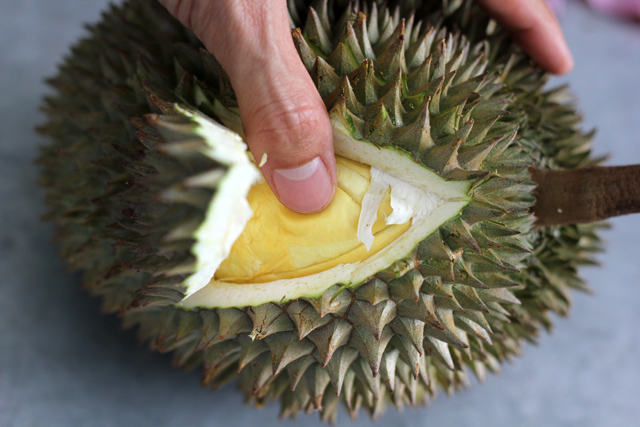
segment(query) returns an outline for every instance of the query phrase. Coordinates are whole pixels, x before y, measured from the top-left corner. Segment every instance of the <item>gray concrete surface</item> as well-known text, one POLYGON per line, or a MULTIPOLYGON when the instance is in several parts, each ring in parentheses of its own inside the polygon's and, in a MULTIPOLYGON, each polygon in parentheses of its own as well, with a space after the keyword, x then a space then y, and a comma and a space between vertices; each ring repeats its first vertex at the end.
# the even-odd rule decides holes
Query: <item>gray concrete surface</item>
MULTIPOLYGON (((261 410, 243 406, 241 394, 232 386, 213 393, 198 386, 198 374, 171 369, 168 357, 137 346, 132 333, 119 331, 117 318, 100 316, 98 303, 78 288, 78 276, 66 274, 48 240, 53 230, 38 220, 43 210, 42 194, 36 185, 37 170, 31 163, 42 142, 31 130, 43 118, 36 112, 40 98, 46 90, 41 80, 52 73, 71 42, 83 34, 81 23, 96 20, 106 0, 0 0, 0 427, 79 426, 245 426, 303 426, 320 425, 316 416, 302 416, 296 421, 278 421, 276 404, 261 410)), ((503 373, 452 398, 440 397, 428 409, 407 409, 401 415, 392 410, 377 425, 418 426, 640 426, 640 215, 613 220, 613 229, 605 234, 608 241, 607 252, 598 257, 603 266, 582 271, 595 292, 595 296, 575 295, 575 307, 569 320, 560 320, 553 335, 542 337, 539 347, 527 346, 524 357, 505 367, 503 373)), ((569 82, 579 99, 587 127, 598 127, 597 153, 612 152, 610 164, 640 163, 640 27, 595 15, 576 3, 569 4, 562 23, 576 60, 575 72, 554 82, 569 82)), ((370 425, 365 415, 354 424, 343 413, 338 425, 370 425)))

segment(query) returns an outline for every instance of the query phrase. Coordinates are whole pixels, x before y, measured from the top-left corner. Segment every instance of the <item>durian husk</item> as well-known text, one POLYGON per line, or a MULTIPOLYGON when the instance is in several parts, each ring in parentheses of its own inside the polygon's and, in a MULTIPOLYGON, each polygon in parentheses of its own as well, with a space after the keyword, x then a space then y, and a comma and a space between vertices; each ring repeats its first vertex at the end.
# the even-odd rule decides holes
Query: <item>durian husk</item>
POLYGON ((190 368, 204 365, 203 384, 216 387, 238 378, 240 387, 253 402, 280 400, 283 416, 294 416, 300 411, 320 410, 323 419, 334 422, 340 402, 355 416, 362 407, 375 417, 389 404, 399 407, 428 403, 440 389, 450 393, 469 384, 469 372, 481 379, 520 352, 523 341, 535 342, 540 329, 552 329, 551 313, 568 314, 571 289, 587 289, 576 273, 579 265, 592 263, 591 254, 599 249, 598 225, 570 225, 535 228, 529 209, 534 202, 528 168, 573 169, 598 163, 590 155, 591 134, 579 131, 580 120, 565 89, 545 90, 546 76, 471 1, 408 2, 394 9, 376 2, 290 2, 293 40, 331 115, 350 122, 354 138, 406 152, 447 180, 472 180, 471 204, 416 247, 413 253, 353 289, 335 285, 318 298, 304 298, 249 307, 179 309, 175 305, 185 297, 185 282, 195 274, 199 254, 193 252, 193 232, 203 222, 220 180, 232 167, 207 156, 206 144, 188 110, 238 131, 237 104, 227 75, 199 41, 153 0, 130 0, 105 12, 100 23, 88 27, 89 36, 77 43, 49 84, 56 90, 42 105, 49 121, 38 130, 54 142, 41 150, 42 184, 47 190, 48 220, 54 224, 62 256, 71 268, 84 270, 83 286, 102 298, 104 311, 119 314, 125 327, 137 327, 140 340, 159 352, 173 351, 175 365, 190 368))

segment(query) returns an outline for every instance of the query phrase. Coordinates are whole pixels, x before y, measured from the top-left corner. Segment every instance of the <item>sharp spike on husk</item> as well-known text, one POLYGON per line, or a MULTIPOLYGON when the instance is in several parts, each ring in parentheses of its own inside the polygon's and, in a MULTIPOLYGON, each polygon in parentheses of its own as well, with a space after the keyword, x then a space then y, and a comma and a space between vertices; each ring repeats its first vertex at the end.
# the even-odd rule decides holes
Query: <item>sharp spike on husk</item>
POLYGON ((450 288, 450 285, 443 285, 442 278, 437 276, 431 276, 429 277, 425 277, 421 288, 421 292, 427 294, 433 295, 437 297, 447 298, 454 299, 453 294, 450 288))
POLYGON ((307 379, 313 405, 316 410, 322 409, 322 398, 328 385, 329 385, 330 381, 329 375, 326 370, 322 368, 318 363, 308 369, 305 375, 307 379))
POLYGON ((398 316, 391 322, 391 327, 396 334, 405 338, 413 345, 420 355, 423 355, 424 325, 426 324, 422 321, 414 318, 398 316))
POLYGON ((296 300, 287 306, 287 312, 297 329, 298 333, 298 337, 300 340, 307 336, 312 331, 327 324, 331 319, 329 316, 321 317, 313 306, 307 302, 300 300, 296 300))
POLYGON ((390 339, 392 338, 393 334, 390 327, 385 327, 379 339, 377 339, 365 328, 361 326, 356 326, 353 331, 349 342, 351 346, 355 347, 368 362, 374 377, 379 373, 380 366, 382 355, 390 339))
POLYGON ((350 74, 349 79, 353 87, 353 90, 359 102, 366 107, 372 105, 378 101, 378 85, 374 73, 374 65, 372 60, 368 59, 363 61, 361 65, 354 72, 350 74))
POLYGON ((369 118, 366 123, 365 128, 365 138, 380 145, 387 145, 391 139, 395 128, 387 111, 383 104, 384 103, 376 103, 375 105, 368 108, 367 111, 369 118))
POLYGON ((304 374, 309 367, 316 363, 315 358, 311 355, 299 358, 290 363, 286 367, 287 373, 289 377, 289 381, 291 390, 296 390, 301 379, 303 378, 304 374))
POLYGON ((419 113, 415 120, 411 121, 405 126, 397 128, 393 137, 394 143, 410 152, 416 159, 422 158, 426 152, 432 148, 435 144, 431 136, 431 132, 429 118, 429 98, 427 98, 424 103, 419 109, 419 113))
POLYGON ((391 299, 374 306, 363 300, 356 300, 351 307, 349 311, 348 318, 354 325, 358 325, 364 327, 374 336, 376 340, 380 340, 382 332, 386 325, 396 317, 396 305, 391 299))
POLYGON ((422 352, 418 352, 411 342, 402 336, 396 335, 391 339, 391 345, 395 348, 400 351, 400 357, 408 364, 411 369, 414 378, 417 379, 419 374, 420 368, 419 360, 422 356, 422 352))
POLYGON ((321 57, 317 57, 311 71, 311 77, 316 85, 320 94, 324 99, 339 87, 341 80, 332 67, 321 57))
POLYGON ((313 8, 309 8, 305 27, 303 33, 305 37, 326 55, 330 55, 333 49, 328 35, 317 13, 313 8))
POLYGON ((316 310, 321 317, 331 314, 342 315, 347 309, 351 302, 352 298, 349 291, 337 285, 335 285, 329 289, 318 299, 306 299, 316 310))
POLYGON ((431 169, 441 174, 446 174, 459 166, 457 158, 458 156, 458 151, 462 143, 462 139, 457 139, 451 143, 444 146, 434 146, 424 155, 423 162, 431 169))
POLYGON ((203 350, 214 343, 218 342, 219 324, 219 319, 216 313, 212 310, 201 310, 199 314, 200 314, 202 321, 202 332, 201 337, 194 351, 199 351, 203 350))
POLYGON ((241 310, 233 308, 229 308, 227 309, 218 309, 217 313, 219 320, 218 338, 221 340, 240 333, 250 332, 252 329, 252 323, 250 318, 241 310))
POLYGON ((345 76, 338 87, 328 96, 324 100, 327 109, 331 110, 336 107, 340 103, 344 103, 346 108, 356 114, 360 115, 364 113, 365 109, 358 101, 356 96, 351 86, 349 79, 345 76))
POLYGON ((492 345, 491 336, 487 330, 470 319, 465 317, 458 316, 459 322, 456 323, 464 330, 481 339, 487 343, 487 344, 492 345))
POLYGON ((461 341, 457 334, 457 329, 454 322, 453 309, 436 308, 436 315, 438 320, 443 327, 443 329, 433 327, 427 323, 424 330, 425 336, 430 336, 458 348, 464 348, 468 347, 465 343, 461 341))
MULTIPOLYGON (((343 43, 339 43, 326 61, 331 65, 338 75, 343 76, 353 72, 360 64, 358 57, 350 48, 343 43)), ((359 56, 364 59, 361 52, 359 52, 359 56)))
POLYGON ((264 341, 256 340, 252 340, 244 336, 240 342, 242 346, 239 361, 238 371, 241 371, 244 367, 258 356, 264 352, 269 351, 269 347, 267 345, 264 341))
POLYGON ((421 293, 418 301, 410 300, 404 300, 398 304, 398 315, 400 316, 412 318, 426 323, 432 325, 433 327, 443 329, 443 327, 436 315, 436 307, 433 295, 427 295, 421 293))
POLYGON ((355 293, 355 297, 360 300, 363 300, 368 302, 374 306, 381 302, 388 300, 390 297, 388 285, 383 281, 379 279, 375 279, 358 288, 358 289, 355 293))
POLYGON ((389 349, 384 353, 380 371, 381 380, 385 383, 388 389, 393 393, 396 387, 395 374, 397 363, 398 358, 400 353, 399 354, 399 350, 395 349, 389 349))
POLYGON ((422 275, 416 270, 411 270, 410 272, 397 279, 392 280, 389 284, 389 290, 394 301, 401 301, 405 299, 411 299, 418 302, 421 285, 424 279, 422 275))
POLYGON ((359 11, 356 21, 353 25, 354 32, 364 55, 368 59, 375 59, 375 55, 372 47, 367 28, 367 18, 365 14, 359 11))
POLYGON ((406 71, 406 68, 404 56, 404 36, 400 35, 389 48, 384 51, 377 59, 375 62, 376 73, 382 80, 386 81, 394 75, 398 70, 402 71, 406 71))
POLYGON ((283 368, 293 361, 303 356, 311 354, 315 347, 309 340, 305 339, 299 340, 297 336, 294 332, 280 332, 269 335, 265 339, 267 344, 272 355, 273 369, 273 376, 281 372, 283 368))
MULTIPOLYGON (((431 56, 427 56, 423 62, 416 68, 410 71, 407 77, 407 86, 410 94, 418 93, 423 91, 422 88, 426 88, 430 87, 429 83, 431 82, 430 76, 431 70, 431 56)), ((443 82, 445 78, 441 78, 440 81, 443 82)), ((439 79, 433 80, 435 81, 439 79)))
POLYGON ((425 348, 429 348, 431 350, 430 354, 437 360, 446 368, 452 371, 456 370, 455 369, 449 348, 448 344, 435 338, 431 336, 426 335, 424 344, 425 348))
MULTIPOLYGON (((461 218, 466 224, 471 225, 481 222, 490 221, 503 217, 506 213, 504 211, 479 203, 473 201, 462 210, 461 218)), ((472 230, 472 235, 474 234, 472 230)))
POLYGON ((443 228, 441 233, 444 240, 448 245, 450 247, 455 250, 459 248, 466 249, 470 249, 480 254, 480 247, 473 237, 468 224, 459 218, 453 220, 448 222, 443 228))
POLYGON ((337 349, 331 359, 326 366, 331 382, 338 395, 340 395, 345 377, 352 362, 357 358, 359 354, 357 350, 348 346, 344 346, 337 349))
POLYGON ((239 358, 240 352, 240 348, 239 343, 229 340, 208 347, 204 352, 204 373, 202 381, 205 385, 210 382, 229 365, 239 358))
POLYGON ((368 365, 366 360, 362 358, 358 358, 352 365, 352 368, 355 373, 357 378, 361 381, 362 384, 366 386, 368 390, 372 393, 374 398, 380 398, 381 389, 380 384, 380 379, 374 372, 372 375, 372 371, 368 365))
POLYGON ((468 286, 462 285, 457 285, 453 284, 453 292, 456 299, 462 308, 466 310, 470 310, 481 311, 485 313, 489 313, 489 310, 486 306, 478 296, 474 288, 468 286))
POLYGON ((423 63, 430 54, 432 44, 435 36, 435 31, 433 27, 420 36, 419 40, 410 44, 405 55, 406 55, 407 65, 409 69, 417 67, 423 63))
POLYGON ((353 328, 351 323, 339 318, 335 318, 332 322, 325 326, 315 330, 308 335, 308 339, 312 341, 317 347, 323 366, 327 365, 336 349, 348 343, 353 328))
POLYGON ((275 304, 269 303, 256 307, 250 308, 247 312, 253 323, 252 330, 249 336, 252 339, 262 339, 274 333, 295 330, 294 325, 290 319, 282 309, 282 308, 275 304))

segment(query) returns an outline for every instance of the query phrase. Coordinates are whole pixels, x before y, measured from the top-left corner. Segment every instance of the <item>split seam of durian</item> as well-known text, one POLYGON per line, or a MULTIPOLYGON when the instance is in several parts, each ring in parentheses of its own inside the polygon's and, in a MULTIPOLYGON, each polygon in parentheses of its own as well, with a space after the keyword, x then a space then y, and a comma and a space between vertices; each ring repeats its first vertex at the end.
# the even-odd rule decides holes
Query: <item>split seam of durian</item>
POLYGON ((375 238, 372 231, 380 204, 386 191, 390 189, 392 214, 387 217, 385 221, 387 225, 398 224, 404 224, 413 219, 423 219, 444 202, 443 198, 435 194, 422 190, 375 167, 371 167, 371 179, 368 190, 364 197, 358 224, 357 237, 369 251, 375 238))

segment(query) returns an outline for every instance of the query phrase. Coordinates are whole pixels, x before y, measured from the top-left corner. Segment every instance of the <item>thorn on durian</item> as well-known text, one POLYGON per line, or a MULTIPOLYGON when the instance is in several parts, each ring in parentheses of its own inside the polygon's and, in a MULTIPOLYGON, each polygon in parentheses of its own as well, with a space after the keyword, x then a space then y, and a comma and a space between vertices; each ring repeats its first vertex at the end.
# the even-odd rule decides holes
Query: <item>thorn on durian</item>
POLYGON ((273 370, 273 375, 279 374, 289 363, 303 356, 311 354, 315 347, 309 340, 305 339, 299 340, 296 333, 292 332, 280 332, 268 335, 265 339, 272 356, 273 370))
POLYGON ((241 352, 239 360, 238 371, 239 372, 249 363, 261 354, 269 350, 269 348, 265 342, 260 340, 252 340, 244 336, 239 337, 239 341, 241 344, 241 352))
POLYGON ((459 166, 457 158, 459 149, 462 143, 462 139, 456 139, 451 143, 444 146, 433 146, 423 157, 423 163, 430 168, 440 174, 446 174, 459 166))
POLYGON ((235 308, 227 308, 225 309, 217 309, 217 313, 219 321, 218 339, 223 340, 231 336, 241 333, 250 332, 252 329, 252 322, 245 312, 235 308))
POLYGON ((322 58, 318 56, 311 70, 311 77, 317 87, 320 94, 323 99, 329 96, 340 85, 341 81, 340 77, 335 72, 333 68, 322 58))
POLYGON ((359 356, 359 352, 355 348, 348 346, 342 346, 337 349, 331 359, 326 365, 326 369, 332 384, 338 396, 340 396, 342 390, 342 386, 346 375, 352 362, 359 356))
POLYGON ((322 319, 314 307, 306 301, 300 300, 295 300, 287 306, 286 310, 290 317, 294 322, 298 332, 298 338, 301 339, 307 336, 312 331, 327 324, 331 320, 331 316, 325 316, 322 319))
POLYGON ((388 300, 379 304, 374 306, 367 302, 362 300, 356 300, 352 305, 348 314, 348 319, 355 325, 363 326, 374 336, 376 340, 380 340, 382 331, 386 325, 394 319, 396 315, 396 306, 395 302, 388 300))
POLYGON ((358 100, 363 106, 368 107, 374 104, 378 101, 378 86, 374 73, 374 65, 373 61, 369 59, 365 59, 357 69, 348 76, 354 92, 358 100))
POLYGON ((436 315, 436 306, 434 296, 421 293, 418 301, 408 299, 401 301, 398 305, 398 315, 401 316, 415 319, 439 329, 444 329, 436 315))
POLYGON ((425 324, 423 321, 409 317, 398 316, 392 321, 390 325, 394 332, 396 334, 405 338, 413 345, 420 355, 423 355, 424 326, 425 324))
POLYGON ((308 72, 311 72, 314 67, 316 63, 316 59, 319 57, 308 44, 299 28, 295 28, 297 29, 292 30, 292 36, 294 44, 303 63, 308 72))
POLYGON ((364 285, 359 287, 355 293, 355 297, 358 299, 367 301, 374 306, 381 302, 388 300, 390 297, 388 286, 385 282, 379 279, 373 279, 364 285))
POLYGON ((307 369, 312 365, 316 363, 316 359, 312 355, 308 355, 297 359, 287 365, 286 368, 289 379, 290 389, 295 391, 299 383, 307 369))
POLYGON ((374 377, 377 377, 380 367, 381 359, 384 351, 393 335, 390 327, 385 327, 382 332, 380 339, 376 339, 364 326, 356 326, 352 332, 349 344, 357 349, 360 353, 368 362, 374 377))
POLYGON ((431 349, 431 355, 435 357, 443 366, 451 371, 455 371, 453 360, 451 356, 448 344, 433 337, 426 335, 424 344, 425 348, 431 349))
POLYGON ((333 314, 339 316, 343 315, 347 310, 352 300, 351 292, 345 288, 338 285, 334 285, 322 294, 322 296, 316 299, 312 298, 303 298, 307 301, 316 309, 321 318, 325 317, 328 314, 333 314))
POLYGON ((431 48, 435 35, 435 29, 431 27, 428 31, 424 32, 417 41, 410 44, 405 54, 408 68, 410 70, 425 63, 425 61, 430 54, 431 48))
POLYGON ((351 49, 343 43, 339 43, 328 58, 327 61, 334 69, 339 76, 344 76, 354 71, 359 65, 359 63, 351 49))
POLYGON ((403 72, 406 71, 406 68, 404 56, 404 35, 400 35, 389 48, 384 51, 377 59, 375 63, 376 72, 381 79, 385 81, 389 80, 390 77, 399 70, 403 72))
POLYGON ((351 335, 353 326, 350 322, 340 318, 335 318, 330 323, 311 332, 307 337, 316 345, 323 367, 327 365, 331 359, 334 353, 338 348, 347 344, 351 335))
POLYGON ((211 346, 204 350, 204 371, 202 381, 203 384, 208 384, 219 374, 226 368, 236 361, 240 356, 240 345, 236 342, 232 340, 227 340, 211 346))
POLYGON ((431 136, 429 109, 429 103, 430 99, 426 98, 423 104, 417 108, 411 113, 404 118, 410 123, 396 129, 393 138, 395 144, 407 150, 417 159, 422 158, 426 152, 432 148, 435 144, 431 136), (418 114, 413 113, 417 110, 418 114))
POLYGON ((341 108, 339 104, 344 104, 344 110, 343 115, 348 110, 358 115, 364 115, 365 109, 359 102, 352 88, 349 80, 347 76, 345 76, 338 87, 323 100, 328 110, 332 111, 337 108, 341 108))
POLYGON ((367 17, 363 12, 359 12, 356 20, 353 25, 353 28, 357 39, 362 50, 363 55, 369 60, 375 59, 375 55, 373 51, 367 28, 367 17))
POLYGON ((332 50, 332 45, 328 35, 319 17, 314 8, 310 7, 309 6, 306 24, 303 31, 304 36, 317 47, 326 55, 330 55, 332 50))
POLYGON ((414 379, 417 379, 419 374, 420 368, 419 361, 422 356, 423 349, 421 347, 421 351, 418 351, 412 343, 404 337, 400 335, 396 335, 391 340, 390 344, 400 352, 400 356, 409 366, 413 375, 414 379))
POLYGON ((395 376, 396 374, 397 362, 399 355, 399 351, 395 348, 390 348, 385 351, 381 365, 380 371, 381 379, 386 385, 389 390, 393 393, 395 389, 396 385, 395 376))
POLYGON ((290 331, 295 329, 293 324, 282 308, 275 304, 271 303, 267 303, 256 307, 250 307, 247 312, 253 323, 252 330, 249 336, 252 340, 258 339, 262 339, 277 332, 290 331))
POLYGON ((411 299, 418 302, 421 285, 424 279, 422 275, 415 269, 408 272, 408 273, 396 279, 392 280, 389 284, 389 289, 393 300, 398 301, 406 299, 411 299))
POLYGON ((330 378, 328 373, 318 364, 313 366, 305 373, 308 383, 308 388, 310 392, 313 405, 316 410, 322 410, 322 399, 325 392, 330 383, 330 378))

